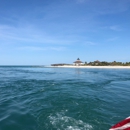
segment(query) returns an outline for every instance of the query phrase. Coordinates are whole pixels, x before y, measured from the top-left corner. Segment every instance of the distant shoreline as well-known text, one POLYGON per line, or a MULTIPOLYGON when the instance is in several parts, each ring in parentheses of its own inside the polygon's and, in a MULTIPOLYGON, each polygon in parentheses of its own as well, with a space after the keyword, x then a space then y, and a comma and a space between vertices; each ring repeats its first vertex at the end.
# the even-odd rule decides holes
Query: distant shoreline
POLYGON ((106 68, 111 69, 115 69, 113 68, 117 69, 119 68, 120 69, 130 69, 130 66, 51 66, 49 67, 56 68, 98 68, 102 69, 106 68))

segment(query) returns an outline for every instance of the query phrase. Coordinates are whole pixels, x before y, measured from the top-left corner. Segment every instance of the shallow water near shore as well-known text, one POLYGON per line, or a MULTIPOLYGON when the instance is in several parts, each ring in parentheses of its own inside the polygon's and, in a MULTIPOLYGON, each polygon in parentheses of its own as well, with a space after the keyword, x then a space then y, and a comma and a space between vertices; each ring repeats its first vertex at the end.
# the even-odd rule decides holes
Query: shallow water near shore
POLYGON ((125 118, 130 116, 130 69, 103 69, 65 68, 51 68, 29 67, 13 67, 0 67, 0 130, 108 130, 111 126, 125 118))

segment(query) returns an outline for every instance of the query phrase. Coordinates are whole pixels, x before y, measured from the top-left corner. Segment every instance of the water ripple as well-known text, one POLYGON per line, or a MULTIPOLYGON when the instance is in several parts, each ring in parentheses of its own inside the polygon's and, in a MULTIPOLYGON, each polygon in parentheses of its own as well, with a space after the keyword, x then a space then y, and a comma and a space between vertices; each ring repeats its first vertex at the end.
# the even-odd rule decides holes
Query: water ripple
POLYGON ((0 130, 64 130, 104 130, 109 129, 112 125, 126 117, 129 116, 130 101, 129 97, 130 93, 130 70, 116 69, 89 69, 55 68, 47 68, 25 67, 0 67, 0 130))

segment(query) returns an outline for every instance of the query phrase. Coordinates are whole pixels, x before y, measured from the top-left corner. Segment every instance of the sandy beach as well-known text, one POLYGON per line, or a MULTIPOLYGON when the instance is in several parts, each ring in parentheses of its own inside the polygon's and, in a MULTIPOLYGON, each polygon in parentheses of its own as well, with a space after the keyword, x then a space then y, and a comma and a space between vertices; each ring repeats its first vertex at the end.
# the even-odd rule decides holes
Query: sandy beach
POLYGON ((69 66, 65 65, 67 66, 51 66, 49 67, 60 68, 94 68, 107 69, 130 69, 130 66, 69 66))

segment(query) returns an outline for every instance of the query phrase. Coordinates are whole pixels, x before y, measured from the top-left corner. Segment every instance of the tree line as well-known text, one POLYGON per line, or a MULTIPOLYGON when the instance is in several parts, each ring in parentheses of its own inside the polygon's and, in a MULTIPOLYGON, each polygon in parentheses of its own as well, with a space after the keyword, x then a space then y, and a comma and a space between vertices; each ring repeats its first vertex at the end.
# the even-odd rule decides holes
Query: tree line
POLYGON ((93 61, 95 62, 89 62, 87 63, 86 61, 84 65, 87 66, 87 65, 90 66, 88 65, 93 66, 130 66, 130 62, 124 62, 126 63, 122 62, 119 62, 115 61, 111 62, 101 61, 103 62, 97 61, 93 61))

